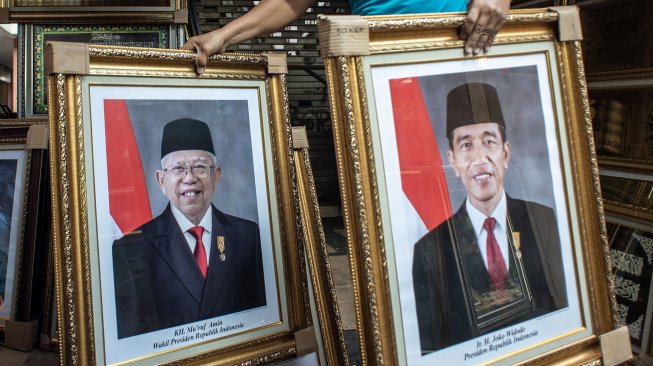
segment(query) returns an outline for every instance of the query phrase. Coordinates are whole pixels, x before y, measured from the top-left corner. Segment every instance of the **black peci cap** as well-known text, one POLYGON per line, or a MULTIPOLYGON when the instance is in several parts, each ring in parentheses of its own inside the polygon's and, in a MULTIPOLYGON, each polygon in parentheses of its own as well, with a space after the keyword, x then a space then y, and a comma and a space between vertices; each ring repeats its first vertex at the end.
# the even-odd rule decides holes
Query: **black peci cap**
POLYGON ((450 91, 447 98, 447 114, 446 129, 447 137, 450 137, 453 130, 459 127, 467 125, 492 122, 496 123, 505 128, 504 121, 498 95, 495 88, 489 84, 481 83, 469 83, 458 86, 450 91))
POLYGON ((169 153, 182 150, 203 150, 215 155, 213 143, 210 131, 207 124, 198 120, 186 118, 181 118, 168 123, 164 126, 161 147, 161 160, 169 153))

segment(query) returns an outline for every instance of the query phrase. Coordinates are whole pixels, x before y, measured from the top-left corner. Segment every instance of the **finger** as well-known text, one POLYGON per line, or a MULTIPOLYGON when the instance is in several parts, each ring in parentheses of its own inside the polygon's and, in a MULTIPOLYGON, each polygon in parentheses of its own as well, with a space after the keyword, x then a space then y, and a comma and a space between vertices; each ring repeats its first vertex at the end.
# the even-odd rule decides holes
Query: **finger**
POLYGON ((200 48, 198 48, 197 53, 197 55, 195 61, 197 73, 201 76, 205 71, 206 66, 208 61, 208 57, 206 53, 200 48))
POLYGON ((476 55, 480 53, 482 48, 481 46, 485 44, 486 38, 487 40, 489 30, 486 27, 487 19, 482 13, 474 26, 470 35, 467 39, 465 47, 466 53, 476 55))
POLYGON ((482 51, 487 53, 486 46, 491 45, 494 38, 496 34, 496 23, 490 19, 486 22, 478 21, 477 25, 481 24, 478 29, 479 38, 478 39, 476 45, 474 45, 474 54, 478 54, 482 51))
POLYGON ((190 40, 185 41, 187 42, 180 48, 183 50, 194 50, 195 48, 195 43, 193 38, 188 39, 190 40))
POLYGON ((498 19, 496 18, 497 20, 489 33, 488 37, 483 45, 483 49, 485 53, 489 52, 490 49, 494 42, 495 37, 496 35, 505 23, 506 21, 506 16, 504 15, 498 15, 498 19))
POLYGON ((505 20, 504 16, 501 15, 500 12, 491 10, 486 18, 487 20, 484 27, 483 35, 478 41, 477 48, 483 50, 483 52, 487 53, 493 43, 495 37, 497 33, 500 29, 505 20))
POLYGON ((488 2, 489 6, 485 7, 482 13, 485 13, 487 20, 485 27, 488 30, 487 35, 484 39, 480 40, 480 45, 483 49, 484 52, 488 52, 494 41, 495 37, 507 19, 507 13, 509 9, 510 1, 500 0, 488 2))
POLYGON ((186 50, 196 51, 195 61, 196 71, 199 75, 203 75, 207 61, 207 56, 203 53, 200 45, 199 45, 191 38, 183 45, 181 49, 186 50))
POLYGON ((471 45, 473 41, 474 45, 477 41, 477 35, 475 35, 473 31, 478 19, 479 15, 479 9, 476 7, 472 7, 469 11, 465 19, 462 27, 459 34, 459 38, 466 41, 464 50, 465 54, 469 54, 473 53, 473 49, 471 45), (471 39, 472 42, 470 42, 470 37, 471 39))
POLYGON ((474 26, 478 17, 477 11, 475 15, 471 10, 466 17, 460 30, 459 35, 460 39, 466 40, 468 37, 472 32, 474 26))
POLYGON ((484 41, 482 45, 483 51, 485 53, 489 52, 494 42, 496 36, 500 27, 501 26, 497 26, 490 31, 488 31, 488 36, 484 41))
POLYGON ((483 47, 483 51, 484 53, 488 53, 493 45, 496 34, 496 31, 493 31, 488 38, 485 43, 483 47))

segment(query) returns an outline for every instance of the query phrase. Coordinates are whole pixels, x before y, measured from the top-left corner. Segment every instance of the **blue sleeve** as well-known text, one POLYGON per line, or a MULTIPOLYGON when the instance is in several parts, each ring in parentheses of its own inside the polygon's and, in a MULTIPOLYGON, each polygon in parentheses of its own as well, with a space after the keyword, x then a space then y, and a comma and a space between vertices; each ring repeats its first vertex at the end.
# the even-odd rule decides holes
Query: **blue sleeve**
POLYGON ((468 0, 349 0, 352 12, 352 14, 363 15, 389 15, 406 14, 429 13, 454 12, 466 12, 468 0))

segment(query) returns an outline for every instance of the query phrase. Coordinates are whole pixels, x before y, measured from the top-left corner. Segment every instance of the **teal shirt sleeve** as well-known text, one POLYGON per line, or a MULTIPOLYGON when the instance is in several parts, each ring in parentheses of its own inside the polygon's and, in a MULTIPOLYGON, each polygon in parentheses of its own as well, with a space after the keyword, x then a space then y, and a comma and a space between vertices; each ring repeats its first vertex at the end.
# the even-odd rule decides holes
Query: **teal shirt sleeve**
POLYGON ((453 12, 463 12, 467 10, 467 0, 349 0, 352 12, 352 14, 363 15, 386 15, 407 14, 430 13, 453 12))

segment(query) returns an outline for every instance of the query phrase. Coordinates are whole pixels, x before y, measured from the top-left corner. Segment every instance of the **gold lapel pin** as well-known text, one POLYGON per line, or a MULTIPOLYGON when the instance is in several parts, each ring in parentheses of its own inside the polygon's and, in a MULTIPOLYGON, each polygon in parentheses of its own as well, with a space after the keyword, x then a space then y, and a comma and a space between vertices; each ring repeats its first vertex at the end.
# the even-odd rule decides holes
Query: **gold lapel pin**
POLYGON ((221 261, 225 261, 226 257, 224 253, 225 247, 224 240, 224 236, 217 236, 217 248, 219 252, 219 258, 221 261))
POLYGON ((517 232, 513 231, 512 234, 512 238, 516 252, 518 257, 521 258, 521 254, 520 249, 521 245, 520 236, 520 232, 517 232))

